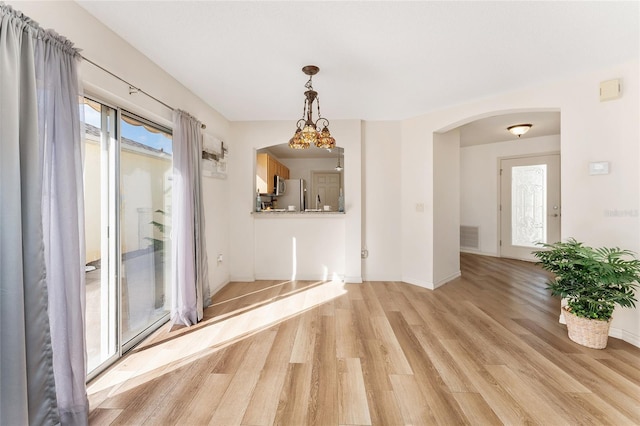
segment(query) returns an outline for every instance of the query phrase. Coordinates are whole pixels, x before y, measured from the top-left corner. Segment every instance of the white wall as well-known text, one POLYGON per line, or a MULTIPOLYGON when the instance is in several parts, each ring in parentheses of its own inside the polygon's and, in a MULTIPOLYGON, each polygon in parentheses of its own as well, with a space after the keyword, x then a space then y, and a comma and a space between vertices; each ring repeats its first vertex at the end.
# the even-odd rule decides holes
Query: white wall
POLYGON ((479 230, 479 249, 461 249, 465 251, 494 256, 499 256, 498 232, 499 226, 498 208, 499 202, 499 158, 541 153, 560 152, 560 135, 547 136, 464 147, 460 148, 460 212, 461 216, 460 224, 464 226, 477 226, 479 230))
MULTIPOLYGON (((491 115, 529 110, 561 111, 562 205, 562 238, 573 236, 590 245, 617 245, 638 252, 640 248, 640 223, 638 215, 640 181, 639 177, 640 163, 639 147, 640 133, 639 64, 635 61, 561 81, 473 102, 434 112, 404 121, 402 134, 403 276, 415 283, 430 284, 434 283, 434 271, 430 229, 442 225, 434 222, 435 217, 430 204, 434 199, 433 164, 443 160, 429 155, 433 148, 433 133, 448 131, 468 122, 491 115), (622 98, 604 103, 599 102, 599 82, 620 77, 623 84, 622 98), (603 176, 588 176, 589 161, 611 161, 611 174, 603 176), (425 200, 425 214, 415 212, 415 203, 425 200), (609 215, 610 211, 630 212, 617 216, 609 215)), ((611 333, 640 346, 640 309, 618 309, 614 315, 611 333)))
MULTIPOLYGON (((207 125, 206 131, 226 141, 229 136, 229 123, 226 119, 121 38, 98 21, 75 2, 21 2, 15 1, 8 4, 21 11, 44 27, 53 29, 73 42, 82 50, 81 54, 173 107, 187 111, 207 125)), ((207 248, 209 256, 210 286, 214 292, 228 281, 229 273, 225 262, 218 265, 215 260, 216 254, 221 253, 226 259, 229 252, 228 215, 224 207, 228 202, 227 181, 204 179, 203 183, 206 221, 207 248)), ((120 106, 141 116, 170 127, 172 119, 170 110, 141 94, 129 95, 129 86, 84 61, 81 64, 81 77, 85 92, 116 106, 120 106)), ((232 156, 234 149, 231 145, 230 150, 232 156)))
POLYGON ((383 122, 364 122, 363 130, 362 167, 362 188, 364 209, 362 214, 363 246, 368 252, 368 257, 363 260, 363 275, 366 280, 375 281, 400 281, 402 276, 401 223, 401 198, 400 177, 401 161, 400 138, 401 124, 397 121, 383 122))
POLYGON ((255 278, 261 280, 295 279, 302 280, 329 280, 333 279, 342 280, 345 269, 345 216, 340 214, 317 215, 283 214, 266 213, 258 216, 254 221, 255 237, 255 278))
MULTIPOLYGON (((265 253, 261 251, 253 251, 257 234, 254 221, 263 219, 255 219, 251 213, 254 208, 255 166, 256 150, 281 143, 291 138, 291 121, 272 121, 270 122, 234 122, 231 126, 232 139, 234 143, 234 153, 228 162, 230 190, 233 195, 230 201, 230 228, 231 252, 230 273, 232 281, 253 281, 256 277, 256 267, 265 264, 265 253)), ((360 282, 362 278, 360 257, 362 204, 361 199, 361 122, 357 120, 332 120, 331 130, 339 145, 345 149, 344 163, 345 213, 342 217, 345 229, 344 238, 340 241, 331 241, 330 250, 336 253, 344 253, 344 270, 336 272, 348 282, 360 282)), ((289 243, 279 240, 278 244, 271 248, 276 251, 285 251, 289 243)), ((313 266, 308 270, 299 270, 300 276, 311 276, 316 272, 313 266)), ((277 279, 290 279, 288 275, 277 279)), ((315 231, 309 230, 310 235, 315 231)))
MULTIPOLYGON (((434 288, 433 281, 433 151, 432 135, 433 131, 429 132, 423 125, 425 118, 420 117, 402 121, 401 141, 401 221, 402 281, 428 288, 434 288)), ((431 128, 436 129, 432 124, 431 128)))
POLYGON ((434 188, 433 209, 434 224, 433 235, 433 257, 434 270, 432 282, 434 288, 460 276, 460 264, 459 259, 460 247, 459 243, 460 209, 460 136, 459 130, 455 129, 445 133, 433 135, 433 154, 434 158, 433 173, 434 188))

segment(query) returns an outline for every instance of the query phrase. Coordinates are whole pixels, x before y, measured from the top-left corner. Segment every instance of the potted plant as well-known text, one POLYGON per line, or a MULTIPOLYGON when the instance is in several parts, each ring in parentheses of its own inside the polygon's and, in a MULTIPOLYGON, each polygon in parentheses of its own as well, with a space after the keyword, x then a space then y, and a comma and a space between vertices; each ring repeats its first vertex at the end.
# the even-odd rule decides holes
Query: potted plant
POLYGON ((634 293, 640 279, 640 262, 631 251, 618 248, 593 248, 586 246, 572 238, 564 242, 559 242, 552 244, 540 244, 544 249, 532 252, 543 268, 554 273, 556 277, 547 283, 552 295, 565 298, 567 303, 562 309, 566 320, 569 338, 575 342, 591 348, 601 349, 606 347, 610 323, 615 306, 634 307, 636 300, 634 293))

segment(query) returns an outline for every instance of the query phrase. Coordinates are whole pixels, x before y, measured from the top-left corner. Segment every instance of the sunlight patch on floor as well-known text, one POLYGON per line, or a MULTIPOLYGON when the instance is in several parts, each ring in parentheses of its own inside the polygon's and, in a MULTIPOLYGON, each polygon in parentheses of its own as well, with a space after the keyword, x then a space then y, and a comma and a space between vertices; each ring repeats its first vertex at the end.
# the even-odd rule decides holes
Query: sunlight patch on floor
POLYGON ((340 296, 346 293, 343 281, 335 280, 320 284, 255 307, 219 321, 217 317, 212 318, 210 324, 205 324, 200 328, 177 337, 142 349, 129 355, 122 361, 91 384, 88 389, 89 395, 113 388, 108 396, 117 395, 213 353, 250 335, 340 296))

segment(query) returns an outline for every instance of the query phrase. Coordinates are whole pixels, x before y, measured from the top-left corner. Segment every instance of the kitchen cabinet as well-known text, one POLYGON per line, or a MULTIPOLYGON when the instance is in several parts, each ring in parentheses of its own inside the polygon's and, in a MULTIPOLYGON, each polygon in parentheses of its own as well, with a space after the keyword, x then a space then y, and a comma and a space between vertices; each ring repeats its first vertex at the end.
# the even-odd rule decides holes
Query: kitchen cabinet
POLYGON ((266 153, 257 153, 256 170, 256 185, 257 189, 260 193, 271 194, 274 192, 273 183, 274 185, 274 176, 279 176, 285 179, 289 179, 290 175, 289 169, 272 156, 266 153))

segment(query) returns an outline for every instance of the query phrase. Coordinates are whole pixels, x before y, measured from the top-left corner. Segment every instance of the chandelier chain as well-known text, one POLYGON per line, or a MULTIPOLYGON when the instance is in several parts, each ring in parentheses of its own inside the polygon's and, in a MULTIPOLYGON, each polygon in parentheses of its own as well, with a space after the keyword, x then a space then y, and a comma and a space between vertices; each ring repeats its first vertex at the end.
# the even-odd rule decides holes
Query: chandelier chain
POLYGON ((306 114, 305 114, 307 110, 308 101, 306 98, 303 104, 303 113, 302 115, 303 119, 306 119, 306 114))
POLYGON ((316 97, 317 106, 318 114, 318 118, 317 123, 322 117, 320 110, 320 104, 319 97, 320 96, 316 97))

